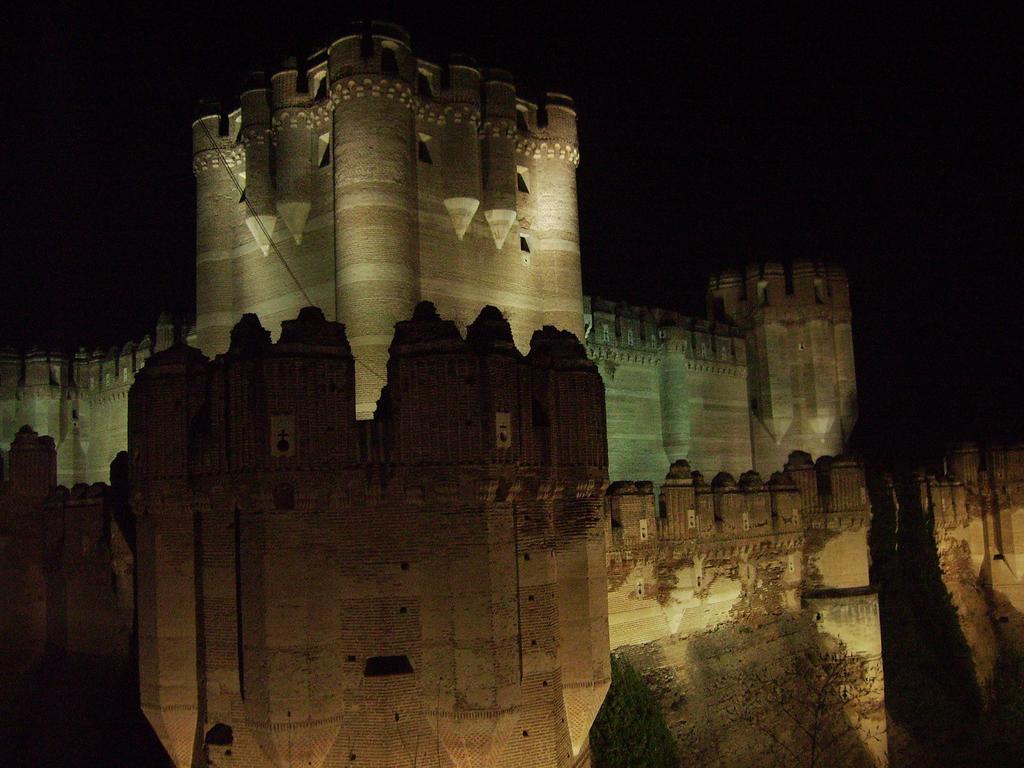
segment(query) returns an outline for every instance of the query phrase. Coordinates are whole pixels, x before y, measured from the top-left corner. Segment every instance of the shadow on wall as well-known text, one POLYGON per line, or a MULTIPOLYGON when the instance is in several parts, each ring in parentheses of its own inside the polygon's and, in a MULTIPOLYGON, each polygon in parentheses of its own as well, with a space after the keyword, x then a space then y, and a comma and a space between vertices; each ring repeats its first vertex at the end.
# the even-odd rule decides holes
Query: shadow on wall
POLYGON ((606 705, 591 735, 597 768, 642 765, 696 765, 729 768, 792 766, 847 768, 874 765, 872 755, 863 743, 857 721, 848 714, 851 707, 871 718, 877 707, 877 694, 862 658, 838 646, 821 644, 825 640, 809 613, 795 614, 771 609, 767 601, 760 601, 756 609, 765 619, 756 626, 734 621, 688 636, 677 634, 663 641, 624 647, 618 653, 619 663, 627 662, 646 689, 630 679, 619 690, 615 679, 606 705), (640 744, 651 735, 633 736, 641 721, 654 733, 662 719, 677 747, 676 762, 636 762, 622 758, 627 748, 619 745, 640 744), (661 710, 657 717, 645 714, 651 696, 661 710))
POLYGON ((96 765, 114 768, 168 768, 167 756, 142 714, 138 695, 137 661, 132 657, 116 668, 104 660, 70 656, 62 658, 49 658, 27 678, 17 709, 0 733, 0 740, 5 746, 4 765, 12 768, 50 766, 66 768, 91 768, 96 765))
POLYGON ((894 766, 1008 765, 1024 756, 1024 657, 1003 650, 992 681, 991 704, 985 708, 986 695, 977 683, 971 651, 958 619, 958 611, 943 580, 936 544, 916 484, 902 476, 891 489, 881 471, 869 469, 869 491, 875 515, 870 538, 872 557, 872 581, 878 584, 888 713, 890 722, 890 753, 894 766))

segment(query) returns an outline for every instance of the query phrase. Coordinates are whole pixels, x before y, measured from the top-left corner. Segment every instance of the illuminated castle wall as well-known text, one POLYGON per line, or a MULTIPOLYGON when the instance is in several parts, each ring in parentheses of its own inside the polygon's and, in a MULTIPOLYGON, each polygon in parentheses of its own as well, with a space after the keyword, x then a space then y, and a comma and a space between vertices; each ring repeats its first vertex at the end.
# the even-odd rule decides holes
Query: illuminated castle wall
POLYGON ((998 656, 999 640, 1018 652, 1024 649, 1024 445, 992 446, 982 449, 972 444, 965 444, 949 452, 945 461, 946 474, 917 477, 922 509, 932 522, 944 582, 957 609, 957 617, 972 654, 972 660, 979 685, 983 692, 989 694, 998 656))
POLYGON ((228 331, 243 312, 256 312, 276 336, 281 322, 311 302, 345 325, 357 361, 357 410, 361 417, 371 417, 383 381, 392 327, 426 297, 463 329, 485 303, 498 306, 510 320, 517 343, 524 350, 533 331, 547 323, 582 336, 582 301, 575 177, 577 160, 576 115, 570 98, 549 93, 542 108, 517 96, 510 74, 497 70, 482 71, 471 60, 455 58, 445 68, 414 57, 405 32, 391 25, 378 24, 337 40, 305 72, 287 68, 243 92, 240 109, 224 117, 214 112, 193 124, 194 168, 197 180, 197 342, 207 355, 226 350, 228 331))
MULTIPOLYGON (((385 376, 391 329, 421 299, 429 299, 463 330, 484 304, 496 305, 509 320, 518 349, 524 352, 533 331, 546 324, 571 331, 584 341, 606 385, 611 478, 656 477, 677 457, 737 473, 752 467, 766 473, 781 465, 792 450, 808 450, 813 456, 841 453, 856 420, 856 401, 848 284, 842 269, 797 261, 788 275, 774 262, 711 277, 706 321, 582 296, 575 172, 579 158, 575 112, 569 97, 549 93, 541 106, 518 97, 508 72, 480 69, 463 57, 441 66, 416 58, 402 29, 377 23, 337 40, 301 71, 293 67, 253 81, 230 115, 208 105, 192 128, 197 197, 197 312, 194 327, 179 333, 209 356, 227 350, 229 330, 243 313, 256 313, 276 339, 283 321, 310 304, 345 325, 356 362, 356 412, 360 419, 372 417, 385 376)), ((104 480, 109 462, 126 446, 128 386, 147 355, 172 341, 175 330, 163 321, 155 339, 96 354, 31 353, 0 356, 0 431, 9 438, 25 423, 57 441, 59 477, 63 483, 104 480)))
POLYGON ((652 481, 613 482, 606 497, 607 515, 610 644, 621 652, 640 649, 635 659, 647 678, 663 681, 663 714, 676 734, 693 727, 701 738, 712 737, 719 747, 717 766, 749 766, 752 744, 728 713, 741 695, 746 664, 761 669, 780 667, 804 643, 831 649, 837 641, 863 660, 873 681, 865 707, 846 713, 857 730, 866 760, 849 764, 886 765, 887 742, 878 597, 870 581, 868 535, 872 514, 861 463, 846 456, 822 457, 812 463, 809 453, 797 451, 766 481, 754 470, 738 476, 719 471, 710 481, 683 460, 674 461, 657 492, 652 481))
POLYGON ((254 315, 246 315, 232 332, 229 351, 211 363, 197 350, 180 344, 150 359, 131 390, 129 439, 137 532, 139 655, 142 707, 176 766, 192 766, 197 749, 206 753, 199 765, 239 766, 508 767, 589 765, 587 735, 610 683, 602 496, 607 485, 604 399, 600 378, 575 336, 549 327, 534 333, 527 357, 516 350, 509 325, 492 306, 484 310, 463 337, 453 322, 440 319, 430 304, 423 304, 394 331, 381 407, 373 421, 355 421, 355 365, 343 328, 312 307, 284 323, 276 345, 254 315))

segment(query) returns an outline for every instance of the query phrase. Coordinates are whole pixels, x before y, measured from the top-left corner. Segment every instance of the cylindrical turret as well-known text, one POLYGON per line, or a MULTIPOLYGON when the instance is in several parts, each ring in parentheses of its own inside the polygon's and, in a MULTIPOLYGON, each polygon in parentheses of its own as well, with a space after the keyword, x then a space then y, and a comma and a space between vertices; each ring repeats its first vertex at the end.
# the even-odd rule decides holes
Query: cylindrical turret
POLYGON ((251 77, 251 87, 241 94, 242 140, 246 150, 245 163, 245 197, 248 204, 245 221, 254 241, 264 256, 268 255, 277 219, 270 165, 270 143, 271 121, 268 89, 263 86, 263 73, 254 73, 251 77))
POLYGON ((783 265, 777 262, 766 262, 763 268, 763 281, 766 285, 767 297, 766 303, 770 306, 782 307, 786 297, 786 290, 785 271, 783 265))
POLYGON ((297 245, 301 244, 307 218, 311 208, 311 194, 313 147, 313 134, 310 126, 308 110, 310 102, 308 93, 297 91, 298 70, 294 67, 294 61, 289 61, 290 67, 274 74, 271 80, 272 87, 274 162, 276 189, 276 210, 297 245))
POLYGON ((805 305, 820 303, 816 290, 820 278, 814 264, 807 260, 799 259, 793 262, 792 273, 793 292, 798 302, 805 305))
POLYGON ((817 474, 810 454, 803 451, 792 451, 785 466, 785 470, 800 493, 802 510, 808 514, 821 512, 821 505, 819 495, 817 474))
POLYGON ((980 452, 976 444, 970 443, 965 443, 956 447, 948 456, 948 470, 966 486, 977 489, 980 464, 980 452))
POLYGON ((542 138, 538 137, 533 140, 533 174, 534 186, 531 190, 534 200, 533 242, 535 246, 535 263, 539 266, 544 284, 544 323, 573 333, 583 340, 582 299, 576 172, 578 160, 576 114, 572 99, 561 94, 549 93, 546 101, 547 125, 542 130, 542 138))
POLYGON ((226 350, 231 328, 236 319, 233 303, 233 275, 232 258, 237 226, 242 218, 244 203, 240 203, 239 183, 236 179, 243 158, 231 140, 220 132, 219 105, 209 105, 208 109, 215 110, 200 117, 193 125, 193 169, 197 182, 196 251, 196 322, 197 344, 204 353, 211 356, 226 350))
POLYGON ((489 70, 484 85, 484 107, 481 148, 483 162, 484 214, 497 249, 502 250, 511 227, 517 219, 515 138, 516 134, 516 98, 515 87, 510 74, 502 70, 489 70))
POLYGON ((481 189, 480 170, 480 145, 478 137, 478 128, 480 120, 480 71, 469 57, 453 57, 448 66, 449 86, 441 95, 447 122, 443 131, 445 168, 444 201, 458 239, 462 240, 480 204, 481 189))
POLYGON ((333 100, 335 104, 333 137, 335 200, 336 290, 338 317, 345 325, 357 364, 356 413, 363 418, 371 416, 384 379, 388 350, 394 324, 410 316, 419 296, 416 196, 416 159, 415 120, 411 105, 411 86, 416 74, 416 63, 403 36, 387 30, 375 28, 334 41, 329 51, 333 100))

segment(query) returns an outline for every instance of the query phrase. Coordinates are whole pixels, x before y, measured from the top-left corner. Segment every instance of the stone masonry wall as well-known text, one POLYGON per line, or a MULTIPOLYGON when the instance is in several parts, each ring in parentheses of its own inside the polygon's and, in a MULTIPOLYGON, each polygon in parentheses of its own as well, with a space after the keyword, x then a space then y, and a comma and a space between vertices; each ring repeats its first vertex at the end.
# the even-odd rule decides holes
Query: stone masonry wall
POLYGON ((796 452, 785 467, 765 484, 755 472, 744 473, 739 482, 722 472, 709 484, 684 461, 674 462, 657 498, 650 482, 614 482, 608 493, 609 616, 611 647, 628 656, 652 686, 682 753, 707 765, 748 765, 758 735, 750 728, 739 727, 739 711, 749 712, 749 679, 780 680, 794 656, 811 648, 830 649, 837 640, 864 666, 867 706, 848 714, 859 735, 859 758, 848 764, 883 765, 886 758, 884 691, 881 676, 881 645, 877 601, 869 582, 866 534, 870 517, 860 465, 847 459, 824 459, 813 465, 808 454, 796 452))

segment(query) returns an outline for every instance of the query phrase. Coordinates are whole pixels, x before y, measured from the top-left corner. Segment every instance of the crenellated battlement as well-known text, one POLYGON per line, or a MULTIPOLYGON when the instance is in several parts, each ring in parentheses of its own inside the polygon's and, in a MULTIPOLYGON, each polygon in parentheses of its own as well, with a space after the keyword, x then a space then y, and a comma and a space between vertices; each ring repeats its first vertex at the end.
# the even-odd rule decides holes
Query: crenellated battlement
POLYGON ((729 270, 710 276, 708 288, 708 317, 714 319, 722 319, 741 324, 752 322, 755 316, 764 315, 767 321, 772 320, 784 321, 792 317, 802 317, 807 313, 824 316, 849 317, 849 283, 844 269, 837 265, 796 259, 789 267, 775 261, 748 265, 742 274, 736 270, 729 270))
POLYGON ((372 427, 357 426, 354 396, 354 360, 342 325, 326 320, 320 310, 307 307, 296 320, 286 321, 276 344, 254 315, 247 315, 233 328, 229 351, 209 362, 197 351, 179 345, 148 359, 133 389, 136 419, 144 419, 157 431, 139 439, 132 451, 147 472, 159 472, 160 461, 145 459, 149 449, 163 455, 176 437, 156 433, 175 428, 174 421, 152 416, 173 399, 163 391, 166 382, 186 376, 179 385, 188 398, 192 434, 211 438, 194 437, 187 446, 188 474, 201 475, 226 471, 289 470, 369 464, 406 465, 587 466, 600 476, 605 465, 603 393, 595 367, 573 335, 548 327, 535 333, 527 356, 517 351, 508 323, 494 307, 486 308, 463 336, 452 321, 440 319, 431 303, 420 303, 411 320, 399 322, 389 351, 388 376, 372 427), (227 409, 228 392, 233 402, 250 402, 255 412, 227 409), (492 401, 498 383, 514 382, 514 390, 492 401), (293 380, 294 367, 302 364, 307 373, 299 383, 293 380), (564 402, 576 403, 573 409, 562 408, 564 402), (269 454, 256 448, 269 444, 269 454))
MULTIPOLYGON (((157 330, 157 341, 147 334, 139 342, 127 341, 122 347, 98 348, 90 351, 81 346, 73 355, 57 350, 44 350, 37 347, 21 352, 10 347, 0 351, 0 393, 21 398, 44 396, 44 391, 52 389, 69 398, 87 397, 107 391, 121 391, 130 386, 136 374, 154 352, 169 347, 178 332, 169 318, 162 315, 157 330)), ((180 332, 187 336, 188 328, 180 332)))
POLYGON ((654 549, 667 545, 688 544, 700 549, 726 544, 737 549, 757 545, 765 537, 783 538, 793 546, 801 545, 805 531, 815 528, 831 530, 867 529, 870 513, 862 464, 849 457, 823 457, 813 464, 808 453, 795 451, 782 472, 774 472, 767 482, 754 470, 745 471, 737 480, 729 472, 719 472, 709 482, 684 459, 673 462, 660 489, 656 505, 653 484, 647 481, 616 481, 608 488, 607 501, 611 550, 626 553, 654 549))
MULTIPOLYGON (((867 536, 870 515, 861 463, 849 457, 823 457, 814 463, 806 452, 794 451, 783 469, 767 478, 750 469, 736 476, 723 470, 708 480, 685 459, 673 461, 656 496, 652 482, 614 482, 606 496, 609 582, 610 645, 671 679, 670 668, 695 668, 705 681, 691 689, 717 703, 725 697, 746 662, 764 666, 766 649, 779 642, 781 628, 794 619, 812 630, 811 641, 826 644, 838 641, 881 673, 881 644, 877 598, 870 583, 867 536), (723 670, 707 663, 708 656, 719 656, 723 670), (744 636, 756 644, 745 652, 744 636)), ((876 710, 865 717, 862 711, 857 726, 881 765, 885 764, 884 692, 880 682, 873 694, 876 710)), ((680 698, 681 682, 669 688, 666 712, 687 706, 688 718, 710 716, 680 698)), ((741 764, 750 754, 738 752, 741 764)))
POLYGON ((640 307, 608 301, 597 297, 584 297, 584 319, 588 349, 592 359, 599 360, 631 355, 641 361, 656 362, 658 354, 679 353, 689 360, 743 367, 746 363, 746 351, 742 333, 735 325, 685 316, 677 312, 655 308, 640 307))

